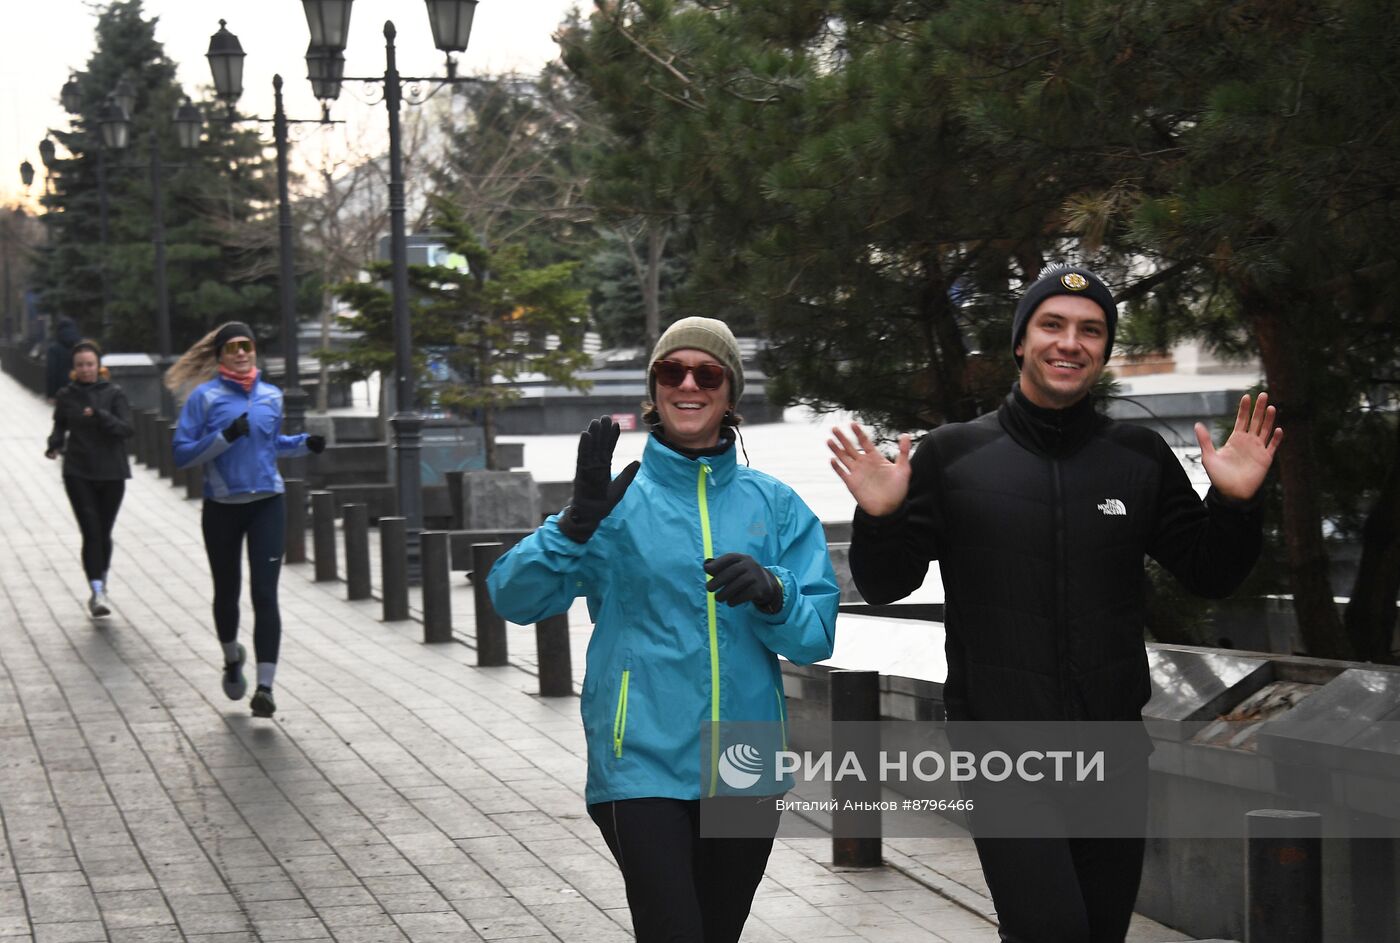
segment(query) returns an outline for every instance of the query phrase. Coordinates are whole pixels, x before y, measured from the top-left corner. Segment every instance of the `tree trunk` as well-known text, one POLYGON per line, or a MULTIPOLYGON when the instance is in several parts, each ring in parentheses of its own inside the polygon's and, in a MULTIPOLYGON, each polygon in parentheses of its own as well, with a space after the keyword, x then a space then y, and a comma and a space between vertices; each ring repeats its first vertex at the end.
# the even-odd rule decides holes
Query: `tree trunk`
POLYGON ((668 235, 666 225, 656 220, 648 220, 646 229, 647 241, 647 258, 643 292, 645 307, 646 349, 648 357, 660 337, 660 285, 661 263, 668 235))
MULTIPOLYGON (((1400 591, 1400 448, 1396 449, 1396 455, 1377 498, 1368 515, 1362 534, 1362 556, 1345 616, 1345 626, 1359 658, 1370 661, 1393 661, 1392 642, 1397 615, 1397 595, 1400 591)), ((1400 422, 1396 422, 1397 445, 1400 445, 1400 422)))
POLYGON ((486 470, 499 470, 497 457, 495 411, 493 406, 487 405, 482 408, 482 429, 484 442, 485 460, 486 470))
POLYGON ((1295 617, 1308 654, 1316 657, 1346 659, 1354 655, 1338 614, 1329 580, 1329 560, 1322 533, 1321 488, 1316 444, 1318 435, 1306 373, 1298 358, 1300 353, 1282 311, 1267 298, 1241 291, 1244 319, 1254 330, 1266 376, 1271 402, 1278 407, 1278 421, 1286 431, 1276 459, 1284 499, 1282 528, 1293 596, 1295 617))

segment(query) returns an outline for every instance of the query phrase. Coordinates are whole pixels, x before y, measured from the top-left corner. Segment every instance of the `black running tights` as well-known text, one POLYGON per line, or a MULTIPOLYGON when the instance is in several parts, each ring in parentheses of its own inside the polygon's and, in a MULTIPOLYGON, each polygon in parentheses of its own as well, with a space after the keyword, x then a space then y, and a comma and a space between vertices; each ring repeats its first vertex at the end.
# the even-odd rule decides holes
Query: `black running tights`
POLYGON ((589 814, 600 829, 623 874, 637 943, 737 943, 748 916, 752 901, 767 864, 780 814, 774 808, 767 837, 727 838, 700 838, 700 801, 663 798, 639 798, 588 805, 589 814))
POLYGON ((240 555, 246 538, 254 622, 253 638, 257 663, 277 663, 280 648, 281 626, 277 592, 285 538, 285 499, 281 494, 244 504, 223 504, 208 500, 203 503, 202 525, 204 540, 214 586, 213 616, 220 643, 231 643, 237 639, 241 585, 240 555))
POLYGON ((86 577, 90 581, 104 580, 110 565, 113 549, 112 530, 124 496, 125 480, 100 481, 64 476, 64 485, 81 532, 82 540, 81 556, 86 577))

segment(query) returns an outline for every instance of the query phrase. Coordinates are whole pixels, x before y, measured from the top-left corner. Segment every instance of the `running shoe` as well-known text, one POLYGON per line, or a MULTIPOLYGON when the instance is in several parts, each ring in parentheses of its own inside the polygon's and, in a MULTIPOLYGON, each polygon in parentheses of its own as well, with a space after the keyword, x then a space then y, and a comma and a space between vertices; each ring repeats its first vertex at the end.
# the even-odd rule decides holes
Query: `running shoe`
POLYGON ((105 592, 94 592, 91 597, 88 604, 89 613, 94 617, 104 617, 110 615, 111 611, 110 604, 105 592))
POLYGON ((246 662, 246 650, 243 645, 238 644, 238 657, 236 661, 226 663, 223 670, 222 685, 224 693, 231 700, 241 700, 246 693, 247 683, 243 673, 243 669, 246 662))
POLYGON ((272 694, 271 688, 259 684, 251 700, 250 705, 254 717, 265 718, 271 718, 277 709, 272 694))

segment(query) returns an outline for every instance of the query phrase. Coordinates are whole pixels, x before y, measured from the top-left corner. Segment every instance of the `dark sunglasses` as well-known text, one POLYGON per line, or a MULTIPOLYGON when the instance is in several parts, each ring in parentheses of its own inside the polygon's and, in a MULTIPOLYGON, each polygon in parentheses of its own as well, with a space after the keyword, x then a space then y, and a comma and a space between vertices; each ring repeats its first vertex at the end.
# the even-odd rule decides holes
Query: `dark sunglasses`
POLYGON ((697 387, 707 390, 714 390, 721 387, 726 377, 726 368, 719 364, 707 363, 691 366, 678 361, 662 359, 652 363, 652 371, 659 384, 666 387, 679 387, 684 381, 687 373, 693 374, 697 387))
POLYGON ((234 340, 226 342, 223 346, 222 351, 225 354, 232 354, 238 352, 252 353, 255 349, 255 345, 253 341, 244 339, 245 340, 234 340))

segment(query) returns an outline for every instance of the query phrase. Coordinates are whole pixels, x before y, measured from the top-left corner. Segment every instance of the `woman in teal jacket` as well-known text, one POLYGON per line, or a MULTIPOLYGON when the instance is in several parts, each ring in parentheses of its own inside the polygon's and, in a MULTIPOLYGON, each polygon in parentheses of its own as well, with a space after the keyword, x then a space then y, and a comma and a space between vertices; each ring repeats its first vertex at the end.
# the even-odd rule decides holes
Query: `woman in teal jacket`
POLYGON ((742 421, 735 411, 744 383, 739 347, 724 322, 694 317, 675 322, 659 340, 650 365, 644 418, 654 426, 642 459, 610 479, 611 456, 619 431, 607 418, 594 421, 581 437, 572 503, 498 561, 487 581, 495 606, 505 618, 524 625, 566 610, 576 596, 586 596, 594 623, 581 704, 588 749, 587 807, 622 869, 638 943, 678 940, 712 943, 738 940, 768 857, 779 820, 773 796, 767 796, 761 836, 745 838, 700 838, 699 800, 727 793, 720 777, 720 723, 768 722, 781 738, 786 722, 779 655, 801 665, 831 657, 839 595, 820 522, 787 485, 736 461, 734 428, 742 421))

